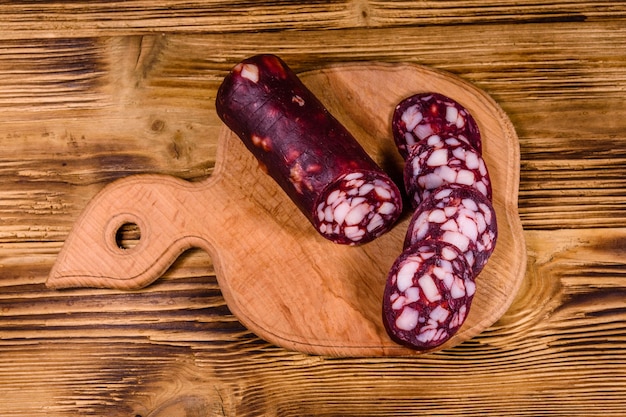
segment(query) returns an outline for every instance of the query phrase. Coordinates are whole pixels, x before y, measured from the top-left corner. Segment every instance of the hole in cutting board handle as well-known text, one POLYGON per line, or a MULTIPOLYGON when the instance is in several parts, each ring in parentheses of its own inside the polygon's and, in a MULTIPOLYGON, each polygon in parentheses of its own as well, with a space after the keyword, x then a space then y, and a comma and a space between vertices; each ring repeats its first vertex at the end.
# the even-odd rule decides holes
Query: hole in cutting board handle
POLYGON ((118 248, 124 250, 132 249, 137 246, 140 242, 141 238, 141 229, 137 223, 129 221, 130 222, 125 222, 119 226, 115 234, 115 242, 118 248))
POLYGON ((119 213, 110 219, 106 227, 105 236, 106 245, 108 249, 118 254, 130 254, 135 252, 147 238, 149 234, 147 225, 137 215, 129 213, 119 213))

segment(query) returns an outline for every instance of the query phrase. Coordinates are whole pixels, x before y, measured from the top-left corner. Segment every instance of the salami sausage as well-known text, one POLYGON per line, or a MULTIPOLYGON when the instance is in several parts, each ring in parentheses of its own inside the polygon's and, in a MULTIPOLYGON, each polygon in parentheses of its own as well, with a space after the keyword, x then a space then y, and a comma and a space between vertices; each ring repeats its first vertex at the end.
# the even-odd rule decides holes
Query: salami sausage
POLYGON ((422 241, 415 245, 405 249, 392 266, 388 275, 383 297, 383 319, 386 330, 392 339, 399 343, 418 350, 424 350, 438 346, 453 336, 465 321, 471 305, 476 288, 469 265, 458 248, 446 242, 431 239, 422 241))
POLYGON ((475 277, 479 275, 495 248, 497 237, 497 228, 496 215, 491 201, 472 187, 453 185, 444 186, 430 194, 418 207, 410 220, 404 244, 405 249, 424 240, 433 239, 443 241, 454 245, 463 253, 475 277))
POLYGON ((480 153, 482 152, 481 136, 478 126, 469 111, 456 101, 439 93, 426 92, 410 96, 401 101, 395 108, 392 119, 392 130, 395 142, 401 155, 406 159, 410 153, 411 148, 421 141, 433 135, 439 136, 444 138, 452 136, 472 146, 480 153))
POLYGON ((471 186, 491 200, 492 194, 491 183, 486 165, 481 155, 472 147, 454 137, 441 138, 435 135, 423 140, 413 147, 411 152, 406 161, 404 171, 404 181, 406 192, 410 196, 412 204, 416 207, 435 189, 445 184, 457 184, 471 186))
POLYGON ((217 113, 227 126, 234 131, 269 174, 295 203, 322 236, 336 243, 352 245, 368 242, 389 230, 401 214, 402 204, 400 191, 389 177, 364 150, 356 140, 324 106, 281 59, 274 55, 256 55, 241 62, 226 76, 218 91, 216 102, 217 113))
POLYGON ((419 350, 427 350, 443 344, 453 336, 466 320, 476 289, 476 278, 493 252, 497 237, 497 226, 495 212, 491 201, 492 195, 491 182, 482 154, 481 137, 476 123, 468 111, 452 99, 436 93, 425 93, 408 97, 396 106, 392 121, 392 131, 399 152, 405 158, 404 185, 415 211, 410 220, 402 252, 389 270, 383 297, 383 318, 385 327, 391 338, 397 342, 419 350))

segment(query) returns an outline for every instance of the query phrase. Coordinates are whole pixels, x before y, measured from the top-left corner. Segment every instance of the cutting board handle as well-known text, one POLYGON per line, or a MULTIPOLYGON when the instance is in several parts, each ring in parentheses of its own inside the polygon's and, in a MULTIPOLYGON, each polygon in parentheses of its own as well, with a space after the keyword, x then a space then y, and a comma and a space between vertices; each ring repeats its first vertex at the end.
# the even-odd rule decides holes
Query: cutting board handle
POLYGON ((212 236, 219 236, 223 223, 219 215, 224 210, 218 199, 205 198, 217 182, 210 178, 200 183, 193 183, 165 175, 137 175, 115 181, 106 187, 93 199, 77 221, 63 248, 47 282, 48 287, 57 288, 83 286, 125 289, 135 289, 147 286, 164 273, 182 252, 192 247, 199 247, 214 254, 212 236), (139 242, 131 248, 122 247, 118 240, 119 230, 127 224, 137 225, 140 235, 139 242))

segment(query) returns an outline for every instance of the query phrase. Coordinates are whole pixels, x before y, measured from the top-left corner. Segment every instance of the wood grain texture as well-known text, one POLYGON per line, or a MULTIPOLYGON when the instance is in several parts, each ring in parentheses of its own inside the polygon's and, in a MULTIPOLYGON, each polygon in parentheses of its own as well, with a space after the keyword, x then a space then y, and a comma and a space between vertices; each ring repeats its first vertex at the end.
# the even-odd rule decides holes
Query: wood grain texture
POLYGON ((225 2, 221 0, 199 1, 168 1, 156 3, 144 0, 119 1, 41 2, 30 0, 21 0, 16 2, 5 2, 0 10, 0 19, 4 22, 0 34, 4 38, 58 37, 65 35, 76 37, 157 33, 211 33, 310 30, 328 30, 352 28, 378 28, 385 27, 508 23, 551 22, 580 22, 623 18, 626 14, 626 6, 619 2, 606 2, 559 0, 548 3, 528 1, 499 0, 486 4, 480 1, 397 1, 339 0, 330 2, 318 1, 309 2, 281 1, 241 1, 225 2))
POLYGON ((79 2, 31 2, 4 3, 0 9, 0 124, 0 413, 4 416, 202 416, 206 415, 331 416, 445 415, 450 416, 622 416, 626 414, 625 309, 626 194, 623 181, 626 118, 613 116, 626 113, 626 29, 622 2, 447 2, 417 3, 406 13, 396 8, 401 2, 372 2, 349 3, 314 4, 293 15, 292 1, 276 6, 246 3, 179 3, 160 15, 151 2, 79 2), (327 358, 290 352, 257 339, 230 314, 219 289, 210 257, 201 251, 186 252, 158 283, 140 291, 85 290, 47 291, 43 284, 72 225, 90 198, 114 179, 137 173, 165 173, 197 181, 212 173, 220 124, 212 106, 217 85, 232 63, 255 52, 278 52, 300 72, 332 63, 372 61, 412 62, 450 71, 487 91, 510 116, 521 142, 520 209, 528 251, 527 273, 516 299, 500 320, 481 334, 454 348, 416 358, 327 358), (372 9, 389 17, 374 26, 372 9))

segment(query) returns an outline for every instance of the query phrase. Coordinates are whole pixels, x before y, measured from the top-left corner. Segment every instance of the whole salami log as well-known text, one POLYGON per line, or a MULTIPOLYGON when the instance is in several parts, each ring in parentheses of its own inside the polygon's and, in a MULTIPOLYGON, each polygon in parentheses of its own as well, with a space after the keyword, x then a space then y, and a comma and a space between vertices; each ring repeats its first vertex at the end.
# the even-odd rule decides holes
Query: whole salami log
POLYGON ((405 249, 424 240, 433 239, 443 241, 454 245, 462 252, 473 271, 474 278, 481 272, 495 248, 497 237, 497 228, 496 215, 491 201, 472 187, 453 185, 439 188, 430 194, 418 207, 410 220, 404 244, 405 249))
POLYGON ((472 277, 472 272, 463 255, 457 247, 446 242, 431 239, 422 241, 404 250, 394 263, 388 275, 383 298, 383 317, 384 325, 390 337, 398 343, 420 350, 424 350, 438 346, 453 336, 465 321, 475 292, 475 283, 472 277))
POLYGON ((444 138, 452 136, 472 146, 480 153, 482 152, 481 136, 477 125, 474 119, 467 109, 454 100, 441 94, 428 92, 413 95, 402 100, 395 108, 392 119, 392 131, 399 153, 406 159, 410 153, 412 147, 421 141, 431 136, 436 135, 444 138))
POLYGON ((412 204, 416 207, 434 190, 445 184, 457 184, 471 186, 491 200, 492 194, 491 183, 485 162, 480 154, 472 147, 454 137, 443 138, 434 135, 420 142, 412 148, 411 152, 406 161, 404 171, 404 181, 406 192, 410 196, 412 204))
POLYGON ((219 88, 216 100, 217 113, 227 126, 235 132, 264 168, 301 210, 322 236, 336 243, 353 245, 368 242, 389 230, 401 214, 402 206, 400 191, 389 177, 364 150, 350 133, 343 127, 279 57, 272 55, 257 55, 241 62, 228 74, 219 88))

